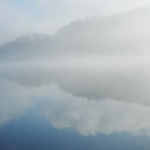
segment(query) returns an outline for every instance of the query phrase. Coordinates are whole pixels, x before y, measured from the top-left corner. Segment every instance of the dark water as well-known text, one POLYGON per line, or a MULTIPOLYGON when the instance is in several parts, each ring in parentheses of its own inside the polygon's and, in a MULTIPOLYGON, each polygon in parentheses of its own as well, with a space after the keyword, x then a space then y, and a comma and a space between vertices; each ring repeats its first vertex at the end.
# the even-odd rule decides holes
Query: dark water
POLYGON ((21 119, 12 121, 8 124, 0 128, 0 150, 85 150, 83 149, 90 150, 113 150, 111 149, 118 150, 139 150, 143 149, 145 150, 149 150, 150 146, 150 139, 146 136, 133 136, 126 133, 115 133, 107 135, 103 134, 98 134, 94 136, 84 136, 78 133, 72 129, 59 129, 53 128, 47 120, 41 116, 33 112, 29 112, 25 114, 24 114, 22 118, 21 119))

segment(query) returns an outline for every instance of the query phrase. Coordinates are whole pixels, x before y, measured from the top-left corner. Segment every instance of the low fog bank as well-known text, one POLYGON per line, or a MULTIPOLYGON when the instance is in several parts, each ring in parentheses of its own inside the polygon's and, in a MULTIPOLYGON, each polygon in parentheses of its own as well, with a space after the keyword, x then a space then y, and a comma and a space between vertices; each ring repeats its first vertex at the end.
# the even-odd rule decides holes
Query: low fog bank
POLYGON ((67 59, 48 61, 34 61, 18 63, 19 62, 7 63, 1 63, 0 68, 0 76, 6 79, 28 87, 40 86, 52 84, 56 84, 65 91, 71 93, 72 95, 90 99, 113 99, 117 101, 133 102, 146 105, 150 103, 150 93, 149 95, 150 87, 150 65, 149 56, 143 56, 137 57, 129 57, 125 56, 121 57, 120 56, 114 57, 105 57, 107 58, 101 57, 102 58, 89 56, 89 58, 81 59, 83 58, 73 59, 67 59))

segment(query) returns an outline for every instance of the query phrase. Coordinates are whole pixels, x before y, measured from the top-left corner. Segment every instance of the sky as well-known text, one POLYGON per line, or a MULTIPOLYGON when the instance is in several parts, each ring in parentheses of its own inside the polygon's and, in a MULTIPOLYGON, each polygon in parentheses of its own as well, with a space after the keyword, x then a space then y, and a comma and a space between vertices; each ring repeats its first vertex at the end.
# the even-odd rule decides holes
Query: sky
POLYGON ((0 3, 0 43, 1 45, 16 38, 16 37, 28 35, 34 32, 41 33, 52 34, 56 33, 58 29, 59 29, 63 26, 70 23, 72 21, 92 16, 104 16, 111 15, 122 12, 129 11, 145 6, 149 6, 150 3, 149 0, 131 0, 133 1, 127 0, 81 0, 54 0, 56 1, 48 0, 25 0, 21 1, 17 0, 1 0, 0 3))

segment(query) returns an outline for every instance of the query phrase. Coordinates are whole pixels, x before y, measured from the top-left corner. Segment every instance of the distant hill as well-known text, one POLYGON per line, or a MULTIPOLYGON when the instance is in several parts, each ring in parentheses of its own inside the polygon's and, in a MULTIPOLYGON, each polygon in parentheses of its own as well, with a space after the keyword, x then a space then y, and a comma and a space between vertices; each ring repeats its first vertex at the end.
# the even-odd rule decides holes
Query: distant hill
POLYGON ((49 58, 66 55, 94 54, 103 55, 126 54, 149 53, 150 49, 150 8, 145 8, 138 10, 107 17, 98 17, 88 18, 81 20, 75 21, 64 27, 58 31, 56 35, 50 36, 46 35, 34 34, 32 36, 19 38, 0 47, 0 60, 14 60, 39 59, 46 58, 51 59, 49 58))

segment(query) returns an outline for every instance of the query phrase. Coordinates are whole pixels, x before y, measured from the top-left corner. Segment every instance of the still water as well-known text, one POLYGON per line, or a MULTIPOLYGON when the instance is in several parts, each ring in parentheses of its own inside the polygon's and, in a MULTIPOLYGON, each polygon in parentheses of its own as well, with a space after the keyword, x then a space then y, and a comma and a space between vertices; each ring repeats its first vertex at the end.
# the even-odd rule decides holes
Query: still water
POLYGON ((149 64, 145 65, 145 61, 140 67, 138 63, 122 63, 121 65, 115 61, 106 63, 92 64, 89 66, 85 64, 81 65, 71 62, 73 64, 67 63, 32 63, 6 63, 0 65, 0 150, 84 150, 82 149, 90 150, 142 150, 140 149, 149 150, 150 148, 150 109, 149 104, 150 76, 150 72, 148 68, 149 64), (125 68, 121 68, 123 64, 125 68))
POLYGON ((98 134, 94 136, 84 136, 76 132, 72 129, 57 129, 51 126, 48 121, 44 118, 40 116, 39 116, 33 112, 29 112, 25 114, 24 115, 24 116, 18 120, 12 121, 8 124, 0 129, 0 149, 3 150, 51 150, 49 149, 58 150, 81 150, 85 149, 90 150, 99 150, 101 149, 106 150, 110 150, 114 149, 119 150, 142 150, 140 149, 148 150, 150 146, 149 137, 140 135, 138 136, 132 136, 126 133, 115 133, 108 135, 102 134, 98 134))

